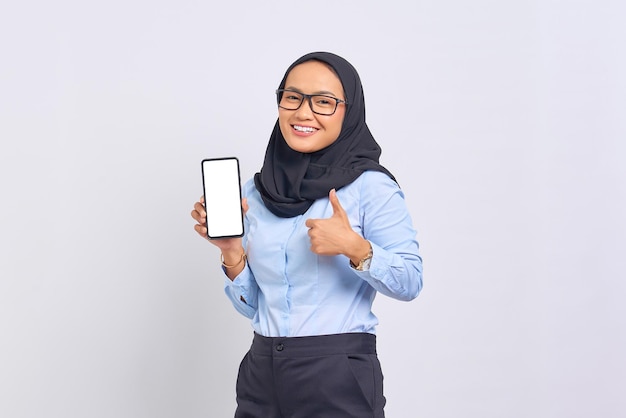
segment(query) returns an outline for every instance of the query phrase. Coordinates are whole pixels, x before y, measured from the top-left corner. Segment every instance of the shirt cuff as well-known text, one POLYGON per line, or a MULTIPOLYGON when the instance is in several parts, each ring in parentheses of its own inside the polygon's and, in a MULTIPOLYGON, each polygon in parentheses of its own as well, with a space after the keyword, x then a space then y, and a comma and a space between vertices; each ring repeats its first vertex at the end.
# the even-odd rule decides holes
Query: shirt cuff
POLYGON ((353 270, 363 277, 365 276, 370 277, 376 280, 380 280, 387 275, 388 269, 392 262, 392 254, 370 241, 370 244, 372 248, 372 258, 370 259, 369 266, 365 266, 363 270, 361 271, 354 269, 353 270))
POLYGON ((251 272, 247 264, 242 271, 232 280, 226 276, 226 269, 222 267, 225 277, 225 287, 233 294, 238 294, 240 299, 243 298, 242 302, 243 301, 247 303, 247 300, 249 300, 250 290, 253 284, 255 285, 257 284, 253 281, 251 272))

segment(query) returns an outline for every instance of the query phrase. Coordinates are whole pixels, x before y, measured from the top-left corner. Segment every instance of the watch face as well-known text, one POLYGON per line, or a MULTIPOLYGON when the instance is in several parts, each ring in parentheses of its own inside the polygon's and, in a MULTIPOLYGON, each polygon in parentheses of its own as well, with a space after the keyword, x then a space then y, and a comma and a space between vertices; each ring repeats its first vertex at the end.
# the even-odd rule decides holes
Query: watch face
POLYGON ((360 270, 369 270, 371 263, 372 257, 371 259, 371 256, 362 261, 360 270))

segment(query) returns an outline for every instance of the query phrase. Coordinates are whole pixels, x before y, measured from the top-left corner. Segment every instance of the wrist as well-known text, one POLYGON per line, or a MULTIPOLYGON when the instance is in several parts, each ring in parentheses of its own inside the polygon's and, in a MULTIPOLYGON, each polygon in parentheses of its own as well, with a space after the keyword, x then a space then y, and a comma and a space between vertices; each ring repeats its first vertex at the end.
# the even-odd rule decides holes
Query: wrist
POLYGON ((373 250, 370 242, 364 239, 362 243, 359 247, 359 251, 355 252, 356 256, 349 257, 351 267, 355 269, 360 271, 369 269, 369 265, 371 261, 373 254, 373 250))
POLYGON ((246 256, 245 252, 243 248, 238 248, 240 249, 226 250, 222 251, 220 257, 221 264, 226 268, 234 268, 239 266, 243 263, 245 263, 246 256))

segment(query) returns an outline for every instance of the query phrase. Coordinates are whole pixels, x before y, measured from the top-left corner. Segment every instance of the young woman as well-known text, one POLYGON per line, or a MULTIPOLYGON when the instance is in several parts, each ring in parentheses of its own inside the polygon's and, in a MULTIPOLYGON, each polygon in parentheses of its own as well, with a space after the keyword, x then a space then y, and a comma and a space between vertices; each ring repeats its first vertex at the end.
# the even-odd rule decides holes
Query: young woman
MULTIPOLYGON (((278 120, 271 135, 261 171, 243 186, 245 221, 245 237, 209 240, 221 250, 226 293, 237 311, 251 319, 254 335, 251 348, 241 363, 237 383, 237 417, 283 418, 384 417, 383 377, 376 353, 375 328, 378 322, 371 310, 376 292, 401 300, 413 300, 422 289, 422 263, 411 219, 406 207, 403 194, 391 173, 378 163, 381 150, 366 125, 364 97, 360 79, 354 67, 343 58, 327 52, 314 52, 299 58, 287 70, 277 90, 278 120)), ((204 201, 194 204, 195 230, 206 239, 204 201)))

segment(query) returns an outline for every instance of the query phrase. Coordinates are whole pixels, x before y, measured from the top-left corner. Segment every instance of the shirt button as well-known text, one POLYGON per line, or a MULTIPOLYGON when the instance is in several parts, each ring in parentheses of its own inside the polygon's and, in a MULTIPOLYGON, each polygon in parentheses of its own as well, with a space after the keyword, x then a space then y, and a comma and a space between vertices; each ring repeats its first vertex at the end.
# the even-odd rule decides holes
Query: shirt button
POLYGON ((284 345, 281 343, 279 343, 276 347, 276 351, 280 351, 279 352, 284 350, 284 345))

